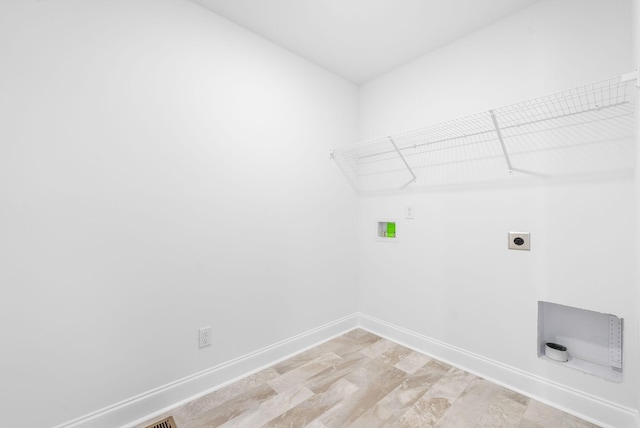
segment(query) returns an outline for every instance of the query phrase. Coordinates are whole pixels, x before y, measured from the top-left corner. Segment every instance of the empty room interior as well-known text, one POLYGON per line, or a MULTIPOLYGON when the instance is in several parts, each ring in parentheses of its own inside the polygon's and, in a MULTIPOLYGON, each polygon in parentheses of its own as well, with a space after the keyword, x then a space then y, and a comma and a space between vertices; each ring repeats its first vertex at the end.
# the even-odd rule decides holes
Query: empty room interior
POLYGON ((0 0, 0 332, 0 405, 4 426, 25 428, 204 427, 581 427, 640 428, 640 248, 638 151, 640 35, 640 0, 0 0))

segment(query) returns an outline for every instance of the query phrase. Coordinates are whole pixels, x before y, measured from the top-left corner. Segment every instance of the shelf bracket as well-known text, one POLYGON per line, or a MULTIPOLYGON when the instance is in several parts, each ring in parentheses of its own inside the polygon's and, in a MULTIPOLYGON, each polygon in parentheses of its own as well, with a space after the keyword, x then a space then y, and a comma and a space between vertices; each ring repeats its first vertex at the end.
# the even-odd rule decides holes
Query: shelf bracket
POLYGON ((509 156, 505 146, 503 136, 495 115, 494 110, 490 110, 489 112, 491 116, 501 147, 503 152, 508 169, 509 174, 512 174, 513 170, 509 156))
POLYGON ((408 185, 413 182, 415 182, 417 178, 413 171, 400 151, 391 136, 388 136, 388 138, 391 143, 406 167, 412 176, 413 178, 409 182, 402 186, 402 188, 406 187, 408 185))

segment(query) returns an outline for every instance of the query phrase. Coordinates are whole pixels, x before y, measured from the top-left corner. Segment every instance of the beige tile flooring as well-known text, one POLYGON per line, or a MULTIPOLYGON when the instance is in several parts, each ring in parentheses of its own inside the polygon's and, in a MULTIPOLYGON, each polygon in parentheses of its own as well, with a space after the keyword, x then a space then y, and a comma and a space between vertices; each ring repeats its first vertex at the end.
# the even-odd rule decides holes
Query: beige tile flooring
POLYGON ((464 428, 468 427, 561 428, 596 427, 594 425, 502 387, 362 330, 356 329, 221 389, 211 393, 137 427, 142 428, 173 414, 178 428, 231 427, 253 428, 264 427, 308 428, 443 427, 464 428))

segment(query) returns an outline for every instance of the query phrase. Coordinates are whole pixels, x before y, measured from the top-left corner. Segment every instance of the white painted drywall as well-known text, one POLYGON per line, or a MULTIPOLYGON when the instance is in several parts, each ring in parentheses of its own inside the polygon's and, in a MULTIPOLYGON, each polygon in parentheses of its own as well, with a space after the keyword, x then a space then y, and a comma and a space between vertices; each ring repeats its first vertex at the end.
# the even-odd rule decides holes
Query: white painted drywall
MULTIPOLYGON (((484 185, 471 182, 430 187, 426 182, 420 191, 362 197, 360 204, 360 306, 363 313, 445 343, 618 404, 635 408, 638 385, 638 316, 635 280, 636 250, 636 211, 632 162, 603 174, 511 180, 505 170, 504 178, 484 185), (609 382, 537 358, 537 302, 541 300, 617 315, 625 319, 625 381, 620 384, 609 382), (390 217, 402 219, 406 204, 415 205, 415 220, 398 220, 398 234, 403 239, 396 245, 381 245, 375 241, 375 219, 390 217), (507 234, 510 230, 531 232, 531 252, 507 251, 507 234)), ((631 1, 575 0, 545 0, 374 80, 360 87, 359 139, 369 139, 432 124, 623 74, 631 70, 631 1)), ((594 153, 586 148, 580 156, 593 157, 594 153)), ((465 174, 464 163, 456 171, 465 174)))
POLYGON ((7 426, 44 427, 67 421, 335 320, 357 311, 356 197, 328 156, 329 148, 350 143, 356 139, 357 87, 186 0, 87 1, 73 0, 40 1, 0 2, 0 275, 2 293, 0 315, 0 406, 7 426), (197 349, 198 327, 213 326, 213 347, 197 349))
MULTIPOLYGON (((633 8, 632 18, 633 22, 632 63, 632 68, 640 70, 640 0, 633 0, 632 4, 633 8)), ((636 213, 640 213, 640 169, 636 168, 635 182, 636 188, 635 192, 636 208, 636 213)), ((640 101, 636 102, 636 147, 640 147, 640 108, 638 108, 640 101)), ((640 308, 640 263, 636 263, 636 305, 640 308)), ((636 215, 636 250, 638 255, 640 255, 640 224, 636 215)), ((640 164, 640 150, 636 150, 636 166, 640 164)), ((637 408, 640 409, 640 392, 637 398, 637 408)), ((638 333, 637 342, 640 349, 640 334, 638 333)), ((638 373, 637 381, 640 386, 640 373, 638 373)), ((640 414, 636 425, 640 426, 640 414)), ((638 322, 638 329, 640 332, 640 316, 638 322)), ((640 358, 637 363, 640 367, 640 358)))

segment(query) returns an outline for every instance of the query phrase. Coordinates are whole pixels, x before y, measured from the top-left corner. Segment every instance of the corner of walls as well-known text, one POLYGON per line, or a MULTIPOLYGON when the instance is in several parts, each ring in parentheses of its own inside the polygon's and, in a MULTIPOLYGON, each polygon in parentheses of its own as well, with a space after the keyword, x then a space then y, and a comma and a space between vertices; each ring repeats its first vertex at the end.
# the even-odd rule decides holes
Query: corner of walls
POLYGON ((289 338, 242 356, 122 401, 115 404, 59 425, 53 428, 108 428, 119 426, 131 428, 150 420, 166 416, 173 409, 249 376, 356 328, 361 328, 382 337, 513 390, 568 413, 608 428, 633 428, 639 416, 637 411, 532 374, 500 362, 445 343, 365 314, 358 312, 289 338))

